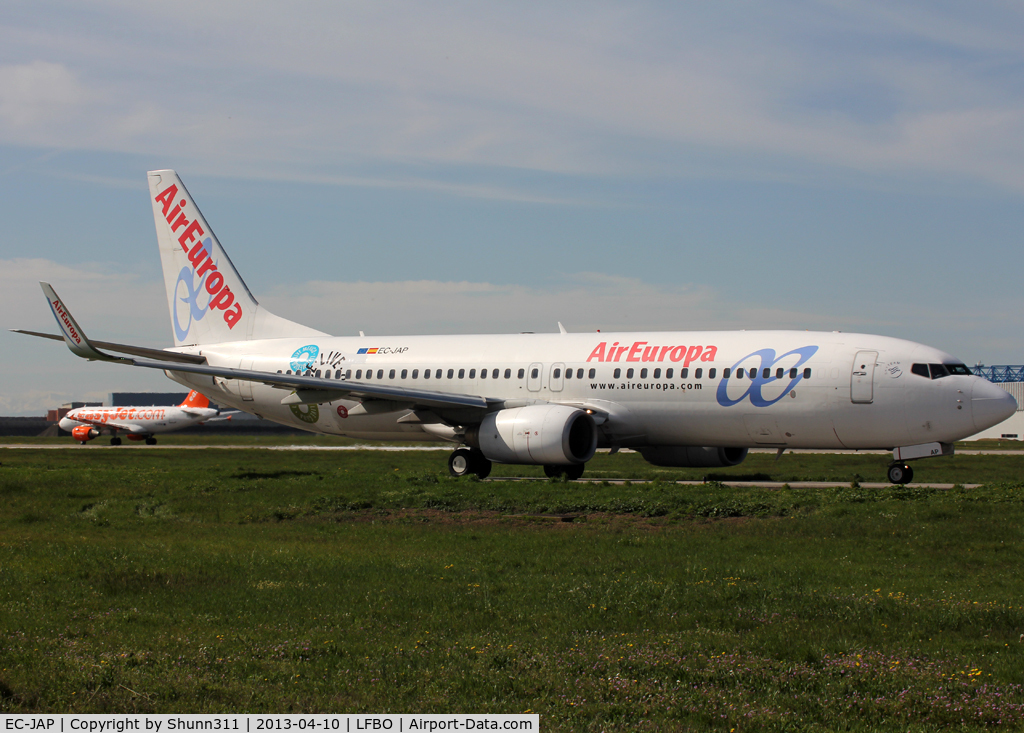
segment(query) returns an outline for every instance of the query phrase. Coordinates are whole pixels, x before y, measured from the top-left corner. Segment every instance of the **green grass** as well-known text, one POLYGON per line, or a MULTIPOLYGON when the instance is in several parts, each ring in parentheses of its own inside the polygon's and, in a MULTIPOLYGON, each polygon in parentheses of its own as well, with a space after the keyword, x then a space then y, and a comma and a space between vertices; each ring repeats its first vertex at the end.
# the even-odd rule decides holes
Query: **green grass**
MULTIPOLYGON (((985 482, 981 489, 939 491, 920 488, 789 490, 671 485, 690 472, 650 468, 635 455, 599 456, 587 470, 597 482, 508 482, 447 479, 443 453, 314 453, 250 450, 164 451, 158 447, 138 451, 0 449, 0 711, 15 712, 365 712, 539 712, 544 730, 967 730, 1024 725, 1024 578, 1024 457, 955 457, 918 463, 918 476, 952 483, 985 482), (602 478, 662 478, 650 484, 602 485, 602 478), (572 523, 539 518, 564 512, 577 517, 572 523)), ((884 480, 885 456, 785 456, 779 463, 763 455, 718 475, 884 480)), ((495 473, 540 475, 537 469, 501 467, 495 473)))

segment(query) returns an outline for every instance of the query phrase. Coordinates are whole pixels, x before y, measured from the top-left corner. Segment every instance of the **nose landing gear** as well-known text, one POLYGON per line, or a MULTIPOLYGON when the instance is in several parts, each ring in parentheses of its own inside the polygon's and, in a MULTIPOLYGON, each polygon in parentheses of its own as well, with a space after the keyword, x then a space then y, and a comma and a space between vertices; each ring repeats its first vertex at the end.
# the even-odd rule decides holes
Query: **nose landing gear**
POLYGON ((910 483, 913 479, 913 469, 908 465, 904 463, 894 463, 889 466, 887 473, 888 479, 891 483, 900 485, 910 483))

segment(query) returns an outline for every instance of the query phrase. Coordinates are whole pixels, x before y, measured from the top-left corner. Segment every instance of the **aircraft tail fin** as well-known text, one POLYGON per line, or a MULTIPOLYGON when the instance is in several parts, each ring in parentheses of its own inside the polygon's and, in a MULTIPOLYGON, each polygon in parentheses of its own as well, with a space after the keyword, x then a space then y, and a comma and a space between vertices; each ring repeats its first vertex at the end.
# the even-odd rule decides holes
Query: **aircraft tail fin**
POLYGON ((179 406, 183 408, 206 408, 210 406, 210 400, 205 395, 195 390, 191 390, 185 399, 179 406))
POLYGON ((174 170, 158 170, 147 173, 175 345, 180 346, 260 339, 328 335, 279 317, 262 308, 250 292, 174 170))

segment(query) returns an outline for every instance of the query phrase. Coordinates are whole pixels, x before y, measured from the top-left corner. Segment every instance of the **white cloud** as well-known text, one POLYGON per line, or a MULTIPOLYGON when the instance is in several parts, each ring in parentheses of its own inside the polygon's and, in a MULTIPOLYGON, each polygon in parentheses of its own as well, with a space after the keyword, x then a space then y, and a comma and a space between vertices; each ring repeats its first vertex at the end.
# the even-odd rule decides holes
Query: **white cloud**
POLYGON ((62 64, 36 60, 25 64, 0 65, 0 123, 15 129, 27 129, 38 125, 51 123, 57 117, 74 115, 78 107, 88 100, 90 95, 73 73, 62 64))
POLYGON ((741 175, 779 175, 780 159, 814 177, 836 169, 915 177, 940 172, 1024 190, 1024 101, 1013 72, 1023 53, 1016 41, 1021 15, 994 3, 966 16, 929 6, 892 8, 886 4, 751 5, 744 14, 721 9, 606 3, 546 6, 452 4, 443 9, 404 2, 286 5, 255 2, 213 4, 188 0, 170 6, 109 2, 97 12, 117 19, 117 34, 103 23, 39 22, 30 29, 0 28, 0 44, 34 60, 2 68, 1 137, 9 142, 150 153, 202 161, 222 175, 327 176, 374 185, 446 185, 454 195, 525 196, 513 188, 441 181, 437 169, 421 176, 390 176, 373 166, 503 167, 586 175, 688 175, 679 162, 686 154, 712 155, 715 168, 741 175), (180 33, 181 18, 188 18, 189 34, 180 33))
POLYGON ((760 308, 748 303, 726 302, 712 288, 690 285, 671 287, 651 285, 638 279, 583 272, 545 287, 483 283, 426 281, 349 283, 312 281, 299 288, 276 289, 260 302, 275 312, 333 334, 347 337, 362 331, 389 334, 555 332, 559 320, 571 331, 654 330, 698 330, 737 328, 830 327, 838 321, 827 314, 811 314, 760 308))

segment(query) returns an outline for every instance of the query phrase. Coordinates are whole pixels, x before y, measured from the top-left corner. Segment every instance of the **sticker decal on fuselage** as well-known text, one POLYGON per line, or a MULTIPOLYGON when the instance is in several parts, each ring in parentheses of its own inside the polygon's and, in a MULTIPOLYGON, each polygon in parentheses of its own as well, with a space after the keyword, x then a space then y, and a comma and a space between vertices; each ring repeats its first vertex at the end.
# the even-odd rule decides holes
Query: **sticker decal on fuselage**
POLYGON ((320 351, 319 346, 311 344, 301 347, 294 352, 291 357, 290 368, 297 373, 306 371, 315 361, 320 351))
POLYGON ((318 405, 314 404, 294 404, 290 406, 291 412, 299 419, 304 422, 312 424, 317 422, 319 418, 319 412, 318 405))

